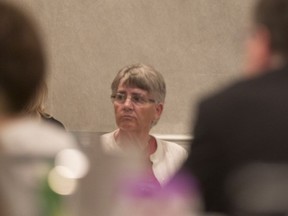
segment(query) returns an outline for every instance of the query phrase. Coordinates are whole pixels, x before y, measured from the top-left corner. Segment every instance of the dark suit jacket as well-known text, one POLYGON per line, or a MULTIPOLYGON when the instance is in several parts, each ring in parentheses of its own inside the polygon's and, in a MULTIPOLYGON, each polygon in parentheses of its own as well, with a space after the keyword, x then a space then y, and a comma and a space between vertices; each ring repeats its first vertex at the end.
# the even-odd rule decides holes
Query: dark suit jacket
POLYGON ((284 67, 274 71, 269 71, 258 77, 248 80, 241 81, 234 84, 213 96, 204 100, 200 103, 198 116, 193 134, 194 138, 191 148, 191 153, 182 170, 185 170, 194 175, 199 181, 203 196, 206 211, 229 213, 231 207, 230 199, 226 187, 227 179, 235 170, 244 165, 251 162, 288 162, 288 67, 284 67))

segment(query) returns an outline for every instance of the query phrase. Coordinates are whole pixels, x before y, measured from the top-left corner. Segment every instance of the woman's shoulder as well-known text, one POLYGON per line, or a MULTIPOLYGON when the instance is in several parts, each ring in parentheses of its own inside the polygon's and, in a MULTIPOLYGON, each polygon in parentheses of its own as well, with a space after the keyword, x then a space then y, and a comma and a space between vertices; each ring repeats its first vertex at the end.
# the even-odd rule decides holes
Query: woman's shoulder
POLYGON ((188 151, 183 147, 179 144, 174 142, 168 141, 161 139, 156 139, 159 146, 160 144, 164 150, 164 151, 168 152, 172 154, 179 155, 179 154, 186 157, 188 155, 188 151))
POLYGON ((100 138, 101 146, 104 151, 104 152, 108 152, 113 153, 111 152, 116 152, 120 151, 120 147, 117 145, 114 137, 114 132, 115 134, 116 130, 108 133, 104 133, 100 138))

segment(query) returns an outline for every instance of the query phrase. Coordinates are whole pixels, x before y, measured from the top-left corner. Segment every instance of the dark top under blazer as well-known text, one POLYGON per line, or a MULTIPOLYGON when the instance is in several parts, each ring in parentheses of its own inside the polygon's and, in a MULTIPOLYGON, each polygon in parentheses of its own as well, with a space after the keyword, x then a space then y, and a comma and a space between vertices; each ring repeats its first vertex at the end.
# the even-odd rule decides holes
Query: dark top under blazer
POLYGON ((204 100, 200 104, 195 127, 193 132, 194 140, 192 141, 191 152, 182 170, 185 170, 194 175, 199 181, 203 195, 205 207, 206 211, 229 213, 230 207, 229 199, 225 187, 226 180, 230 174, 238 168, 250 162, 288 162, 288 67, 284 67, 274 71, 268 71, 262 75, 249 80, 244 80, 236 83, 211 97, 204 100))

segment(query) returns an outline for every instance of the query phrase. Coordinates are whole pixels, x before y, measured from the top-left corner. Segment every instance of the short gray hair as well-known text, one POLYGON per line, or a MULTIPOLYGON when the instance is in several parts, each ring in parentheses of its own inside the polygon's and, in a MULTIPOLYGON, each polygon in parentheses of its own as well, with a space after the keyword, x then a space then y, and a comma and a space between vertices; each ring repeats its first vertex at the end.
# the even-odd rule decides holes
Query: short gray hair
POLYGON ((145 90, 150 93, 154 96, 156 101, 159 102, 164 103, 166 94, 166 85, 163 76, 156 70, 152 67, 144 64, 138 63, 140 64, 135 64, 127 66, 123 68, 118 72, 111 85, 112 95, 116 94, 120 82, 130 87, 136 87, 145 90))

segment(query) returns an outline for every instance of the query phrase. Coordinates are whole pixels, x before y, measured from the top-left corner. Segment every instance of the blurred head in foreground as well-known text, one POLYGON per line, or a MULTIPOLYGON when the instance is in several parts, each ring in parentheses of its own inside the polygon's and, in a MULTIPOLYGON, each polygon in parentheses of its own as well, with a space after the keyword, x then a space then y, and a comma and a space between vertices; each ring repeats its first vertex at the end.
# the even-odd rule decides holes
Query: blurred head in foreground
POLYGON ((28 104, 42 82, 43 82, 45 74, 45 65, 43 49, 38 33, 34 24, 27 15, 17 8, 7 3, 0 2, 0 115, 11 115, 20 113, 24 108, 28 104))
POLYGON ((250 36, 247 41, 247 56, 246 69, 247 73, 252 74, 257 74, 264 70, 268 69, 272 69, 287 63, 288 61, 288 15, 288 2, 285 0, 262 0, 257 2, 253 16, 252 25, 253 25, 250 34, 250 36))

